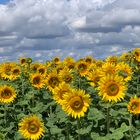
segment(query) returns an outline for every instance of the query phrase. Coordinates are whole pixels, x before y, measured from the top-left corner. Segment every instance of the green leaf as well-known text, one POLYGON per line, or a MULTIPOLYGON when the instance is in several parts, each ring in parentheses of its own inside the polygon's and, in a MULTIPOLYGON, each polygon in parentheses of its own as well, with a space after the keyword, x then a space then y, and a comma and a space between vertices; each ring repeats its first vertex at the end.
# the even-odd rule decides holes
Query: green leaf
POLYGON ((58 128, 56 125, 52 125, 54 126, 50 128, 51 134, 57 134, 61 133, 62 129, 58 128))
POLYGON ((88 114, 88 120, 94 120, 98 125, 98 121, 104 118, 105 118, 105 117, 101 111, 100 111, 96 108, 90 108, 88 114))
POLYGON ((90 133, 91 129, 92 129, 92 125, 90 125, 86 128, 82 128, 78 130, 76 130, 77 133, 82 135, 90 133))

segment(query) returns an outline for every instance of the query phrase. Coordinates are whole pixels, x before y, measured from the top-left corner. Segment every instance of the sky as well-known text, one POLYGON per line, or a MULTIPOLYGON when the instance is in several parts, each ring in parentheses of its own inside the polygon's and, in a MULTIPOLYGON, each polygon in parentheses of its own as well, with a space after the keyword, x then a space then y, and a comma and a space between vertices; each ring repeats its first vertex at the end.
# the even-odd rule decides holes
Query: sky
POLYGON ((10 0, 0 0, 0 62, 9 61, 17 61, 21 57, 29 57, 33 58, 33 60, 42 62, 47 60, 51 60, 54 56, 58 56, 62 59, 68 56, 78 59, 90 55, 98 59, 103 59, 110 55, 119 55, 124 52, 126 52, 135 48, 139 48, 140 44, 140 4, 139 0, 10 0))

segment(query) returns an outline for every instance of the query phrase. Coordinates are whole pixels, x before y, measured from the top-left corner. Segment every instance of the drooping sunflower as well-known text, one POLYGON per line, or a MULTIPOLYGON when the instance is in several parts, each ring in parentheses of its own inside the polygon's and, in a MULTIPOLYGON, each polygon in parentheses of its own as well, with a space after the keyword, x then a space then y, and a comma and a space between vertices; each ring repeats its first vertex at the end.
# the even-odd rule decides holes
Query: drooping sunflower
POLYGON ((140 98, 139 98, 136 96, 133 97, 132 96, 129 102, 127 107, 129 112, 133 114, 140 114, 140 98))
POLYGON ((39 89, 44 87, 45 83, 45 81, 44 76, 43 76, 39 73, 34 73, 30 75, 30 81, 33 87, 38 88, 39 89))
POLYGON ((71 91, 64 94, 63 98, 64 98, 62 106, 62 109, 69 115, 75 118, 79 118, 84 116, 88 109, 90 104, 90 96, 89 94, 85 94, 85 91, 83 90, 77 89, 79 90, 75 89, 72 89, 71 91))
POLYGON ((101 96, 103 100, 111 102, 111 101, 116 102, 121 101, 119 100, 124 99, 125 95, 125 93, 126 89, 127 89, 122 77, 117 75, 108 75, 103 77, 102 77, 98 83, 98 88, 96 88, 100 91, 98 92, 99 96, 101 96))
POLYGON ((71 88, 69 84, 66 84, 65 82, 61 82, 63 83, 59 84, 59 86, 55 87, 53 91, 52 90, 53 95, 53 99, 59 104, 62 105, 63 101, 63 97, 65 93, 70 92, 71 88))
POLYGON ((134 57, 137 62, 140 62, 140 48, 135 48, 132 52, 134 57))
POLYGON ((85 61, 81 60, 82 61, 78 61, 76 64, 76 68, 79 73, 81 76, 85 76, 88 72, 89 68, 87 63, 85 61))
POLYGON ((36 115, 32 115, 30 116, 24 117, 18 125, 19 127, 19 131, 24 138, 32 140, 38 140, 43 136, 44 136, 45 131, 44 128, 44 124, 36 115))
POLYGON ((52 71, 51 74, 50 72, 46 78, 46 83, 49 90, 51 91, 56 87, 62 82, 59 76, 56 71, 52 71))
POLYGON ((132 73, 132 68, 127 64, 123 62, 121 62, 117 64, 116 69, 117 73, 121 76, 122 76, 125 82, 129 82, 127 81, 131 80, 133 72, 132 73))
POLYGON ((7 104, 13 102, 17 95, 15 90, 14 87, 7 85, 1 85, 0 88, 0 102, 3 103, 7 104))

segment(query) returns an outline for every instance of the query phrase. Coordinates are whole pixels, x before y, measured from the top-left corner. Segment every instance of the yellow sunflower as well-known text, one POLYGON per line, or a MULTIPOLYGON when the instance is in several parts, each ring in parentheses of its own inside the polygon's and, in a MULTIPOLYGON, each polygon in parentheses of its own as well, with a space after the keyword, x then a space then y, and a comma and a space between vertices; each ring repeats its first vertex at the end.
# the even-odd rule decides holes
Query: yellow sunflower
POLYGON ((89 67, 91 65, 94 60, 92 56, 89 56, 85 57, 84 61, 85 59, 85 61, 88 65, 89 67))
POLYGON ((43 64, 41 65, 37 68, 37 72, 45 76, 46 74, 46 68, 43 64))
POLYGON ((113 64, 117 64, 118 60, 119 60, 118 56, 110 56, 106 58, 106 62, 113 63, 113 64))
POLYGON ((124 83, 123 78, 117 75, 109 75, 102 77, 98 83, 98 88, 97 88, 99 91, 99 96, 101 96, 103 100, 111 102, 112 101, 117 102, 121 100, 122 99, 124 99, 126 89, 127 89, 124 83))
POLYGON ((67 83, 71 83, 73 79, 73 76, 71 72, 73 71, 71 70, 69 70, 66 66, 64 69, 60 71, 59 75, 62 81, 66 82, 67 83))
POLYGON ((133 114, 140 114, 140 98, 139 98, 136 96, 133 97, 132 96, 129 102, 127 107, 129 112, 133 114))
POLYGON ((32 63, 30 66, 31 73, 32 72, 37 72, 37 70, 40 66, 41 64, 37 62, 36 63, 32 63))
POLYGON ((79 117, 77 118, 79 118, 84 116, 87 111, 89 107, 90 101, 90 96, 89 94, 85 94, 85 91, 84 90, 80 90, 72 89, 71 91, 64 94, 63 98, 64 98, 62 106, 62 109, 69 115, 75 118, 79 117))
POLYGON ((14 80, 20 77, 21 73, 21 69, 20 66, 17 66, 11 69, 12 80, 14 80))
POLYGON ((140 62, 140 48, 135 48, 132 52, 136 61, 139 62, 140 62))
POLYGON ((91 86, 96 87, 98 86, 98 83, 101 77, 102 72, 101 69, 102 68, 97 68, 91 71, 87 74, 87 79, 91 82, 89 82, 91 86))
POLYGON ((51 91, 61 83, 61 80, 59 76, 56 71, 52 71, 51 74, 50 72, 46 78, 46 83, 49 90, 51 91))
POLYGON ((7 79, 12 80, 12 71, 11 73, 13 67, 14 68, 17 64, 14 62, 4 62, 6 63, 2 63, 0 69, 1 76, 3 79, 7 79))
POLYGON ((27 59, 22 57, 21 56, 20 61, 21 66, 23 66, 27 64, 26 61, 27 59))
POLYGON ((59 84, 59 86, 55 87, 56 88, 52 91, 53 95, 53 99, 59 104, 62 105, 63 101, 63 97, 65 93, 70 92, 71 88, 69 84, 66 84, 65 82, 61 82, 63 83, 59 84))
POLYGON ((56 64, 62 63, 61 62, 61 61, 59 57, 54 57, 52 61, 56 64))
POLYGON ((88 65, 85 61, 81 60, 82 61, 78 61, 76 64, 76 68, 80 75, 83 76, 87 75, 89 69, 88 65))
POLYGON ((114 63, 106 62, 102 65, 102 75, 104 76, 105 75, 112 74, 116 74, 117 73, 116 69, 116 65, 114 63))
POLYGON ((33 73, 35 74, 31 74, 30 77, 30 82, 31 82, 33 87, 35 87, 39 89, 44 87, 45 83, 45 80, 43 76, 39 73, 33 73))
POLYGON ((43 136, 44 136, 45 131, 44 128, 44 124, 36 115, 32 115, 30 116, 24 117, 18 125, 19 127, 19 131, 24 138, 32 140, 38 140, 43 136))
POLYGON ((127 81, 131 80, 133 72, 132 73, 132 68, 127 64, 123 62, 121 62, 117 64, 116 69, 116 70, 120 76, 122 76, 125 82, 129 82, 127 81))
POLYGON ((6 85, 1 85, 0 88, 0 102, 3 103, 7 104, 13 102, 17 95, 15 90, 12 86, 6 85))

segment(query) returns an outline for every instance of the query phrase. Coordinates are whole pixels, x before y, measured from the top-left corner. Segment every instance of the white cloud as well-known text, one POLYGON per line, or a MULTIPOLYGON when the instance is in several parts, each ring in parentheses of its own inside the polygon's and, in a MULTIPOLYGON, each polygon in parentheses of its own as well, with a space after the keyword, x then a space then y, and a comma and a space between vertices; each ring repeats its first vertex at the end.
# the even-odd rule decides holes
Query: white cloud
POLYGON ((49 59, 56 55, 63 57, 70 55, 77 59, 79 57, 87 55, 93 55, 102 58, 113 53, 119 53, 124 50, 128 50, 139 45, 140 43, 139 36, 140 38, 140 19, 138 18, 140 15, 140 5, 139 0, 127 1, 129 0, 86 0, 88 1, 82 0, 40 0, 13 0, 6 5, 0 5, 0 54, 4 57, 8 57, 12 60, 16 59, 23 54, 28 57, 33 57, 36 59, 49 59))

